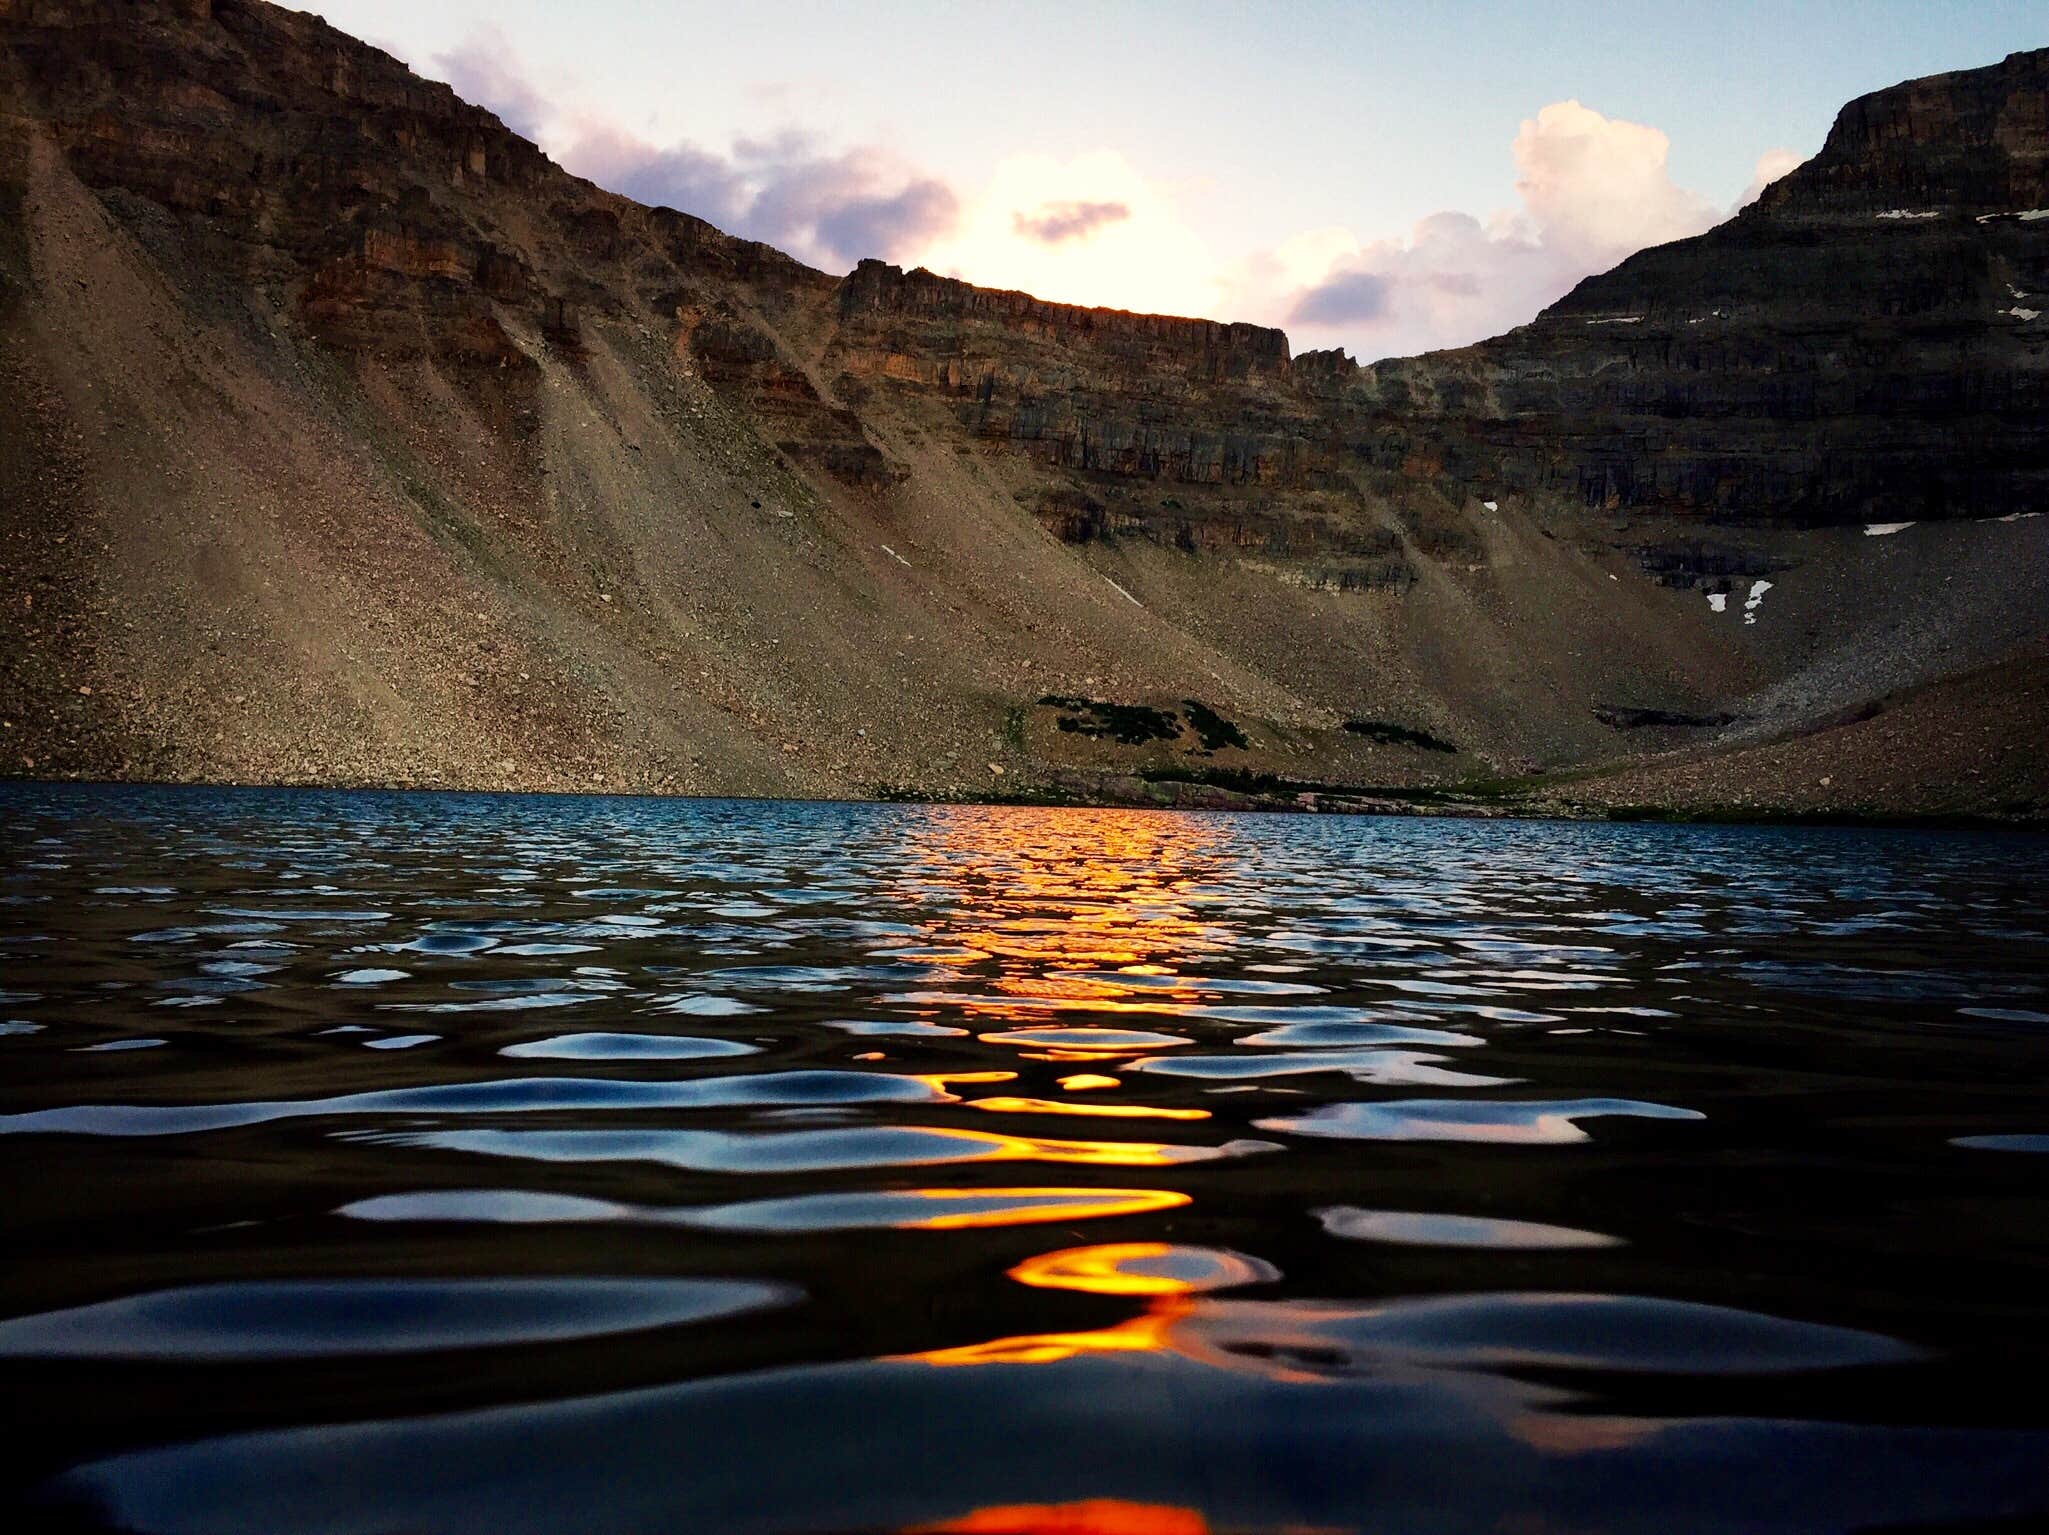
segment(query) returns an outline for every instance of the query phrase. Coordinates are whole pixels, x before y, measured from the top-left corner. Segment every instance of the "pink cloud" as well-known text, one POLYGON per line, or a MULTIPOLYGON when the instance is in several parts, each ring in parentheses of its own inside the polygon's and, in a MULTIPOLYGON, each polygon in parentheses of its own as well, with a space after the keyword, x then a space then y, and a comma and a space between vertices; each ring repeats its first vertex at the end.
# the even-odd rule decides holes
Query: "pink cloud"
POLYGON ((1132 215, 1129 204, 1119 201, 1066 201, 1043 204, 1031 213, 1018 212, 1013 215, 1013 227, 1017 233, 1045 244, 1054 245, 1072 239, 1085 238, 1103 226, 1128 221, 1132 215))
POLYGON ((1672 183, 1667 167, 1669 138, 1656 128, 1607 117, 1572 100, 1548 105, 1522 124, 1511 149, 1518 169, 1516 188, 1544 246, 1569 264, 1595 270, 1641 248, 1699 234, 1725 216, 1707 200, 1672 183))
POLYGON ((430 64, 463 100, 488 107, 514 132, 536 141, 551 106, 523 71, 511 46, 497 27, 480 29, 456 47, 434 57, 430 64))
POLYGON ((1316 287, 1306 290, 1299 296, 1289 313, 1289 323, 1316 326, 1343 326, 1376 322, 1387 314, 1392 280, 1386 273, 1363 270, 1337 271, 1316 287))
POLYGON ((1767 187, 1804 163, 1804 158, 1785 148, 1775 148, 1765 152, 1756 163, 1752 180, 1736 204, 1738 211, 1757 201, 1767 187))
POLYGON ((826 150, 807 134, 792 130, 768 139, 739 140, 726 155, 685 142, 658 146, 608 117, 566 111, 544 96, 500 33, 483 30, 432 62, 459 94, 495 111, 511 128, 537 140, 569 171, 638 201, 692 213, 742 237, 764 241, 829 270, 844 271, 866 255, 898 259, 925 247, 953 226, 959 202, 945 182, 915 173, 878 149, 826 150))
MULTIPOLYGON (((1432 214, 1401 236, 1361 242, 1342 230, 1306 237, 1247 267, 1235 289, 1244 306, 1289 323, 1296 347, 1343 345, 1370 359, 1468 344, 1523 324, 1589 274, 1610 268, 1638 249, 1702 233, 1733 213, 1672 182, 1668 166, 1669 139, 1654 127, 1606 117, 1574 100, 1549 104, 1521 125, 1511 147, 1520 207, 1485 221, 1455 212, 1432 214)), ((1765 155, 1739 209, 1799 161, 1781 149, 1765 155)))

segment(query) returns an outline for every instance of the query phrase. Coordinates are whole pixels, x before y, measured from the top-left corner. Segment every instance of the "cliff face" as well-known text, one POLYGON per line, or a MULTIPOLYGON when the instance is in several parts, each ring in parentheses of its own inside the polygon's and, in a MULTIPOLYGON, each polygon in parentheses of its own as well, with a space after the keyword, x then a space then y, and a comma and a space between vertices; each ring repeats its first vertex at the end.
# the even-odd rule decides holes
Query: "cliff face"
POLYGON ((31 773, 817 793, 974 792, 1028 785, 1195 796, 1277 781, 1417 785, 1652 754, 1822 723, 1874 698, 2010 655, 2039 634, 2047 523, 1973 524, 2039 499, 2045 474, 2043 259, 2045 53, 1880 92, 1846 108, 1823 154, 1722 230, 1636 257, 1497 342, 1365 370, 1260 327, 1077 308, 866 261, 839 280, 673 210, 645 208, 569 176, 489 114, 319 21, 252 0, 0 0, 0 564, 0 768, 31 773), (1884 582, 1917 585, 1913 624, 1858 609, 1852 594, 1884 582), (1958 519, 1957 529, 1886 542, 1830 524, 1958 519))
POLYGON ((1188 485, 1303 484, 1307 469, 1286 337, 1274 329, 1044 303, 1025 294, 984 290, 920 270, 909 274, 880 262, 864 261, 841 284, 833 356, 851 378, 911 385, 954 403, 961 427, 976 437, 1008 441, 1047 465, 1188 485))
POLYGON ((866 260, 839 285, 836 327, 826 356, 844 394, 923 409, 980 448, 1015 454, 1038 471, 1025 502, 1044 525, 1069 544, 1138 537, 1188 552, 1203 548, 1256 548, 1300 567, 1306 578, 1358 585, 1406 579, 1396 539, 1383 528, 1346 526, 1333 508, 1356 509, 1344 468, 1345 450, 1335 423, 1321 418, 1322 402, 1300 386, 1284 334, 1270 328, 1061 305, 866 260))
POLYGON ((1821 153, 1766 190, 1758 203, 1706 235, 1645 251, 1582 284, 1528 327, 1468 349, 1378 365, 1363 378, 1359 394, 1439 442, 1444 461, 1461 472, 1602 509, 1672 511, 1708 520, 1805 525, 1998 516, 2040 504, 2049 484, 2049 121, 2049 49, 1985 69, 1928 78, 1858 99, 1842 111, 1821 153))
POLYGON ((1869 212, 1880 202, 1895 206, 1977 205, 1997 214, 2049 206, 2049 92, 2045 92, 2049 49, 2014 54, 1995 66, 1922 78, 1855 99, 1840 112, 1821 154, 1794 180, 1767 191, 1767 208, 1869 212))

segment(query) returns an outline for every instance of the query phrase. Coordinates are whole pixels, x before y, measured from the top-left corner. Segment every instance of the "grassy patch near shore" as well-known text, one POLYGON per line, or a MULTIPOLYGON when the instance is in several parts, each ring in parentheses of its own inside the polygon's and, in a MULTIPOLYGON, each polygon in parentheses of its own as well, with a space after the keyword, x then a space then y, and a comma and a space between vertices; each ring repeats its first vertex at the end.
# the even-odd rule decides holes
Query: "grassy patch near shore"
POLYGON ((1410 803, 1420 806, 1501 805, 1522 797, 1519 780, 1477 779, 1439 785, 1406 786, 1347 783, 1293 777, 1251 769, 1187 764, 1171 764, 1142 768, 1134 775, 1149 783, 1187 783, 1255 796, 1293 798, 1305 794, 1342 798, 1410 803))

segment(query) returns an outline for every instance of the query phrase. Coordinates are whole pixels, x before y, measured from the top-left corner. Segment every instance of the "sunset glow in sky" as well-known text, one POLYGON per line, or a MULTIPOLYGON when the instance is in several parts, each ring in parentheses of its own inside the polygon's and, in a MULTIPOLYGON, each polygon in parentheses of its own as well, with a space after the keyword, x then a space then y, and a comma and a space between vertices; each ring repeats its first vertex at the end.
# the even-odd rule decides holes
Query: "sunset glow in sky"
POLYGON ((1933 5, 1917 0, 1640 7, 1567 0, 1557 4, 1105 3, 1006 7, 900 0, 831 6, 771 0, 743 7, 648 0, 319 0, 308 7, 494 110, 573 171, 639 199, 678 207, 837 272, 868 254, 1063 301, 1283 325, 1296 349, 1340 345, 1364 359, 1466 343, 1522 323, 1578 280, 1644 246, 1708 229, 1816 149, 1842 101, 1915 75, 1982 64, 2046 41, 2036 0, 1933 5))

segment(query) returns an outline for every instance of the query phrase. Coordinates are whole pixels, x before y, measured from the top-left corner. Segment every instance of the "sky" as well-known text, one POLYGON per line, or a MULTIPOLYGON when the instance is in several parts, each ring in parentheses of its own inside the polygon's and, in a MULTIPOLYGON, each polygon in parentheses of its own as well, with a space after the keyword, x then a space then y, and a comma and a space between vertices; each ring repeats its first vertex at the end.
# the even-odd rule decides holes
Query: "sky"
POLYGON ((1284 326, 1296 351, 1339 345, 1363 361, 1467 343, 1523 323, 1581 279, 1640 248, 1711 228, 1819 147, 1843 101, 1909 77, 1984 64, 2049 41, 2041 0, 1698 0, 1690 5, 1610 0, 1353 0, 1107 0, 1000 5, 979 0, 721 0, 296 0, 492 110, 574 172, 643 201, 675 206, 838 273, 867 255, 1067 302, 1284 326))

